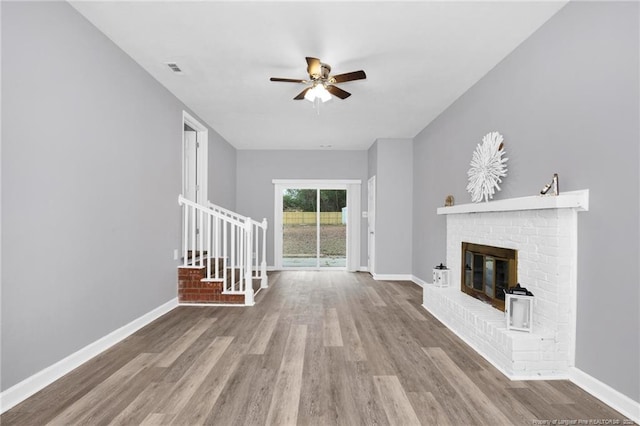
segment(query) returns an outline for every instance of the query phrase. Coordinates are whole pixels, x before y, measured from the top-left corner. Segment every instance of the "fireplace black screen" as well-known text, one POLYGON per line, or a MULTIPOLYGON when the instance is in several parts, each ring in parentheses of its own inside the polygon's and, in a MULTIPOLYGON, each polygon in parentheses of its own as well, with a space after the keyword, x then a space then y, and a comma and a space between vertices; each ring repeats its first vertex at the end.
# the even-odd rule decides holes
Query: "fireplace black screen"
POLYGON ((517 282, 517 250, 462 242, 462 268, 461 291, 486 302, 498 309, 504 311, 505 296, 504 290, 515 286, 517 282))

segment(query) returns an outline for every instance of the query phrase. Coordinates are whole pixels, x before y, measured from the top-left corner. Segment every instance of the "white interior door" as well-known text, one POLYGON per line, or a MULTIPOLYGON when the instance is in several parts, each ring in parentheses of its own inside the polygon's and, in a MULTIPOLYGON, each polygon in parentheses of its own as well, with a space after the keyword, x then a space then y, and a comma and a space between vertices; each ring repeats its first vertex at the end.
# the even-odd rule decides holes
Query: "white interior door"
POLYGON ((375 274, 375 229, 376 207, 376 177, 372 176, 368 181, 368 213, 367 211, 368 219, 368 269, 371 274, 375 274))
POLYGON ((198 183, 198 149, 197 132, 189 126, 185 124, 184 129, 184 197, 195 202, 200 202, 199 198, 198 183))

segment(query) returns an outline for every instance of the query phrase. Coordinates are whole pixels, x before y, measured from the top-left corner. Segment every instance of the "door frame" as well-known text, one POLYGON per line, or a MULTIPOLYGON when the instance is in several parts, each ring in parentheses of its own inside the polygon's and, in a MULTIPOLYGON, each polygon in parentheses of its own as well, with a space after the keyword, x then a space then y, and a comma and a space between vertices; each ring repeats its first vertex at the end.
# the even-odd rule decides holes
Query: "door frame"
MULTIPOLYGON (((182 118, 181 133, 182 144, 181 149, 182 160, 181 167, 181 194, 186 197, 186 189, 187 157, 186 153, 187 145, 185 139, 185 125, 196 131, 196 162, 197 174, 196 179, 198 184, 196 188, 195 200, 191 200, 203 204, 207 204, 208 198, 208 129, 190 114, 183 110, 182 118)), ((184 226, 181 226, 182 246, 191 246, 189 239, 192 231, 188 230, 186 236, 184 226)), ((206 230, 196 228, 196 233, 206 232, 206 230)), ((183 208, 182 224, 185 224, 184 210, 183 208)), ((196 245, 200 241, 196 238, 196 245)))
POLYGON ((181 131, 182 139, 182 147, 181 151, 182 157, 182 176, 181 193, 185 196, 186 184, 186 156, 185 152, 186 148, 184 126, 187 125, 196 131, 197 135, 197 163, 198 177, 197 175, 198 186, 196 192, 196 202, 204 204, 208 201, 208 128, 202 124, 195 118, 187 112, 183 110, 181 131))
POLYGON ((299 179, 295 180, 283 179, 274 179, 274 228, 274 265, 276 270, 291 269, 323 270, 330 269, 345 269, 341 268, 314 267, 310 268, 283 268, 282 263, 283 237, 283 189, 312 189, 316 190, 335 189, 347 191, 347 221, 346 252, 347 256, 346 265, 346 270, 351 271, 359 271, 360 257, 360 230, 361 180, 311 180, 299 179))
POLYGON ((376 176, 374 175, 368 179, 368 196, 367 219, 367 227, 368 259, 367 270, 373 276, 375 273, 375 246, 376 234, 375 236, 376 228, 376 176))

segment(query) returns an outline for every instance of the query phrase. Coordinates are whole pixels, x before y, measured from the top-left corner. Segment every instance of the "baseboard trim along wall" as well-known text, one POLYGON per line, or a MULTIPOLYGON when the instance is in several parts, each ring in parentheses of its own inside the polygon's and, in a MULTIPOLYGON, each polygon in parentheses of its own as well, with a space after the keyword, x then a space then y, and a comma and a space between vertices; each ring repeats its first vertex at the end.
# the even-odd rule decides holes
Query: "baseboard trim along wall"
POLYGON ((640 425, 640 402, 635 401, 604 383, 575 367, 569 368, 569 380, 584 390, 627 417, 640 425))
POLYGON ((129 336, 135 332, 178 306, 178 299, 175 298, 149 312, 70 355, 0 393, 0 415, 47 386, 53 382, 129 336))
POLYGON ((423 288, 428 284, 428 283, 421 279, 415 276, 412 276, 411 279, 414 283, 423 288))
POLYGON ((377 281, 412 281, 412 275, 408 274, 374 274, 376 273, 372 274, 372 278, 377 281))

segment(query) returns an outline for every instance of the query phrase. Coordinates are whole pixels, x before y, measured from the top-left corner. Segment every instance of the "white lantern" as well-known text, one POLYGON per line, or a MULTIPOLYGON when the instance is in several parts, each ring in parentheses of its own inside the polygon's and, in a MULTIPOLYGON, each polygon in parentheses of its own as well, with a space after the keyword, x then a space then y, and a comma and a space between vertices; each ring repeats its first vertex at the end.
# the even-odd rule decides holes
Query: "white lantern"
POLYGON ((441 262, 441 264, 433 269, 433 284, 437 287, 448 287, 450 282, 449 277, 450 270, 445 266, 441 262))
POLYGON ((507 329, 510 330, 515 330, 532 333, 533 313, 533 296, 513 294, 506 293, 505 303, 506 307, 507 329))

